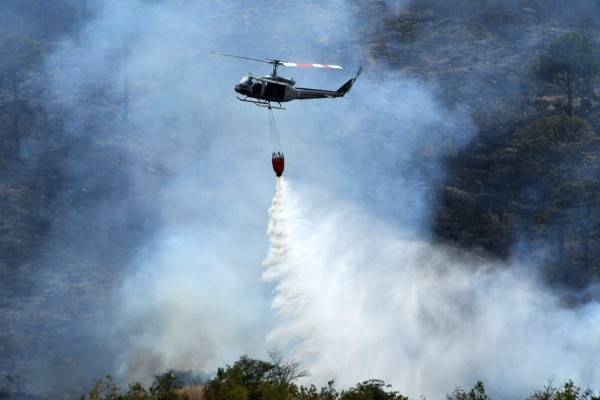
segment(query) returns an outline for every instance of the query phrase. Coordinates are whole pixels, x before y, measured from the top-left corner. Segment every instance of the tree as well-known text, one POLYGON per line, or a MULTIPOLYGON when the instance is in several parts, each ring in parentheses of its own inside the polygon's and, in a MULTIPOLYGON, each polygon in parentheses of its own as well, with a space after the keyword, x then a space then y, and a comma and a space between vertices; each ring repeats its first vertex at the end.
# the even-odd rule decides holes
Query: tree
POLYGON ((589 267, 593 258, 591 241, 598 237, 597 231, 600 220, 600 181, 592 178, 598 176, 600 169, 600 140, 586 121, 576 116, 559 115, 542 118, 517 132, 510 144, 512 156, 519 171, 520 189, 513 197, 513 201, 519 204, 521 220, 531 227, 532 238, 536 241, 544 243, 553 243, 554 256, 550 262, 548 278, 561 280, 576 286, 584 280, 579 274, 590 275, 589 267), (561 268, 566 264, 583 268, 561 268))
POLYGON ((567 114, 573 115, 573 101, 576 95, 584 96, 591 80, 598 76, 600 70, 594 54, 594 48, 588 38, 577 33, 571 32, 560 36, 550 43, 547 49, 539 55, 530 72, 532 77, 557 86, 562 90, 567 97, 567 114))
POLYGON ((588 389, 581 392, 581 388, 575 385, 572 380, 568 380, 561 388, 554 387, 551 382, 540 391, 536 392, 527 398, 527 400, 600 400, 600 397, 593 395, 592 391, 588 389))
POLYGON ((94 379, 92 388, 89 393, 89 400, 120 400, 120 396, 121 397, 119 388, 113 379, 111 375, 107 375, 104 380, 94 379))
POLYGON ((156 376, 153 385, 147 391, 140 383, 136 382, 129 384, 128 390, 123 393, 122 389, 115 383, 113 377, 108 375, 102 380, 94 379, 92 387, 89 393, 89 400, 182 400, 176 390, 180 388, 176 383, 176 378, 173 371, 168 371, 160 375, 156 376))
POLYGON ((550 225, 554 224, 557 228, 561 245, 558 256, 560 261, 564 256, 564 244, 565 236, 571 233, 574 240, 579 242, 581 256, 586 266, 591 258, 590 240, 597 235, 600 224, 600 181, 588 178, 584 178, 577 181, 568 183, 557 188, 553 193, 552 202, 537 219, 538 224, 550 225))
POLYGON ((174 372, 170 370, 160 375, 156 376, 153 385, 149 388, 150 396, 150 400, 177 400, 180 398, 175 390, 181 388, 176 382, 176 378, 174 372))
POLYGON ((570 182, 595 172, 598 168, 597 160, 600 153, 600 141, 590 125, 586 121, 579 117, 564 115, 553 116, 541 118, 517 132, 509 145, 514 151, 513 156, 516 162, 522 165, 525 175, 538 185, 545 182, 555 189, 564 182, 570 182))
POLYGON ((359 384, 355 387, 345 391, 341 391, 340 400, 409 400, 408 397, 399 394, 395 391, 386 390, 392 386, 387 384, 383 380, 375 379, 370 379, 359 384))
POLYGON ((204 395, 204 400, 218 400, 222 399, 239 400, 257 400, 261 399, 265 385, 269 384, 269 373, 274 367, 272 363, 264 361, 252 359, 244 355, 231 366, 228 365, 224 368, 219 368, 216 375, 213 379, 209 380, 205 388, 204 395))
POLYGON ((130 383, 127 391, 123 397, 123 400, 150 400, 150 396, 147 390, 143 386, 140 382, 133 382, 135 383, 130 383))
POLYGON ((455 389, 452 395, 448 395, 447 398, 449 400, 490 400, 486 393, 484 385, 482 381, 478 381, 475 385, 469 392, 465 392, 462 388, 458 387, 455 389))
POLYGON ((297 379, 310 376, 309 370, 302 368, 297 360, 289 358, 285 358, 279 350, 275 349, 268 352, 274 366, 270 373, 273 380, 286 384, 289 384, 297 379))
POLYGON ((308 370, 301 368, 297 361, 283 357, 277 349, 269 352, 272 362, 257 360, 244 355, 231 366, 219 368, 215 377, 209 380, 204 389, 204 400, 230 399, 235 400, 283 400, 300 396, 306 400, 317 394, 316 390, 301 390, 292 382, 299 378, 308 376, 308 370))
POLYGON ((301 386, 296 397, 300 400, 335 400, 339 399, 339 394, 334 387, 334 381, 332 380, 328 382, 328 387, 322 387, 320 391, 313 384, 308 387, 301 386))

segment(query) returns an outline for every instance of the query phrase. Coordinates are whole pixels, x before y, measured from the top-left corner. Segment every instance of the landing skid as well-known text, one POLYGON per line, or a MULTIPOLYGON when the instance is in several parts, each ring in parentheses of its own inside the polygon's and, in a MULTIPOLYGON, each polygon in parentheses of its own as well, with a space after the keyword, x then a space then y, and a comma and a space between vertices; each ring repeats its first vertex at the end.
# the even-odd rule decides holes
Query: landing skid
POLYGON ((248 97, 242 98, 238 96, 236 96, 240 101, 249 102, 254 104, 260 107, 264 107, 270 109, 277 109, 284 110, 287 108, 282 107, 280 103, 276 103, 280 106, 275 106, 270 103, 272 102, 257 100, 248 100, 248 97))

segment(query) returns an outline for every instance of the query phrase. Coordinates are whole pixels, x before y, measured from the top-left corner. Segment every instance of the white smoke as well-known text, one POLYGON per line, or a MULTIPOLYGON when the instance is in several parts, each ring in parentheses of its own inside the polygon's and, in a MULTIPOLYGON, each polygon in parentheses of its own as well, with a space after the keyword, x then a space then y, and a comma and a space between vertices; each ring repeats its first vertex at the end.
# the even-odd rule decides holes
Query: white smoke
POLYGON ((412 397, 442 398, 456 386, 471 387, 478 380, 482 380, 494 397, 525 397, 543 386, 550 379, 561 382, 571 379, 583 386, 592 387, 600 378, 600 370, 595 355, 599 354, 600 305, 594 304, 575 310, 561 307, 557 298, 515 267, 491 264, 479 258, 467 259, 454 254, 451 250, 432 246, 375 218, 366 210, 338 203, 315 215, 310 193, 294 191, 286 183, 279 187, 270 212, 269 231, 271 244, 263 279, 278 282, 272 306, 279 312, 279 323, 269 336, 271 343, 288 349, 311 369, 313 381, 323 384, 333 378, 342 389, 370 378, 380 378, 393 385, 395 390, 412 397))

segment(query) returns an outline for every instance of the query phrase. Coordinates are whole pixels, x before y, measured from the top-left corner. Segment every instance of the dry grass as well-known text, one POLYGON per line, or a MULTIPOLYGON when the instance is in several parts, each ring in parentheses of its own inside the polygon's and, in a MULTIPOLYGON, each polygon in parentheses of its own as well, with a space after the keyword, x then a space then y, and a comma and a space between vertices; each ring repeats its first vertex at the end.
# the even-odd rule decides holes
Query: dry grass
POLYGON ((186 398, 190 400, 202 400, 203 396, 204 385, 197 384, 199 385, 187 386, 183 387, 177 391, 177 395, 178 394, 180 398, 186 398))

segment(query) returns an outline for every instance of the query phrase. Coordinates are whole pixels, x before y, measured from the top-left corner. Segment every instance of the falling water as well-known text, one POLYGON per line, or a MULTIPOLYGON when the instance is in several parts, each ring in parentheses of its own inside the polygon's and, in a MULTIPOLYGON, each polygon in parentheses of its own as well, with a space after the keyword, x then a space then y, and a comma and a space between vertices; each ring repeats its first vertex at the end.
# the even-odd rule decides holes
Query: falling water
POLYGON ((277 312, 277 325, 268 335, 268 341, 299 360, 312 374, 311 379, 317 386, 333 379, 342 389, 371 378, 383 379, 403 394, 415 397, 442 398, 457 386, 470 387, 478 380, 483 380, 491 394, 497 397, 525 397, 554 377, 559 384, 571 378, 583 386, 591 386, 600 376, 595 356, 600 350, 597 334, 600 324, 598 303, 578 310, 561 307, 558 298, 516 266, 500 265, 433 245, 392 227, 362 210, 347 204, 329 204, 321 198, 315 203, 311 202, 310 188, 302 187, 292 190, 287 182, 280 178, 269 214, 270 245, 262 280, 276 284, 272 306, 277 312))

